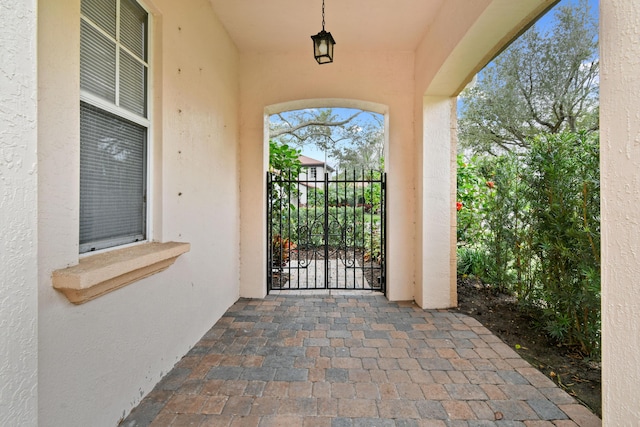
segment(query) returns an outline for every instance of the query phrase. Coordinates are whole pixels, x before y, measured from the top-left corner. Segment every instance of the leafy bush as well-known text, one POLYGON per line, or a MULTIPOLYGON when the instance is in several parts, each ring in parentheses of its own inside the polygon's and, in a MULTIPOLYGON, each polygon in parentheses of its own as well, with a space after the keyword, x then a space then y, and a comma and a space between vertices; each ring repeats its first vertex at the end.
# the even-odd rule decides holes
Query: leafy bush
MULTIPOLYGON (((363 195, 364 201, 366 205, 373 208, 375 213, 379 213, 383 203, 382 196, 382 182, 375 182, 364 188, 363 195)), ((370 171, 370 179, 375 180, 381 180, 383 174, 382 170, 383 166, 382 165, 380 170, 370 171)))
POLYGON ((490 190, 486 203, 486 209, 483 222, 487 232, 485 244, 495 261, 494 283, 504 292, 511 292, 519 297, 521 304, 529 300, 533 294, 534 284, 530 264, 532 257, 530 246, 529 202, 525 196, 526 186, 522 179, 523 164, 521 158, 515 155, 485 159, 482 163, 482 170, 487 179, 487 183, 490 190))
POLYGON ((364 237, 365 261, 373 261, 379 264, 382 262, 382 256, 383 252, 382 243, 382 230, 380 221, 374 221, 372 222, 365 222, 364 227, 364 237))
MULTIPOLYGON (((324 209, 317 209, 313 207, 304 207, 302 208, 293 208, 283 211, 274 224, 274 232, 297 243, 299 249, 324 245, 324 226, 325 222, 324 209)), ((365 229, 371 227, 371 215, 365 213, 362 207, 355 208, 348 206, 332 207, 327 208, 328 214, 328 245, 333 247, 344 246, 355 248, 365 248, 365 229)))
POLYGON ((302 166, 299 158, 300 150, 292 148, 284 144, 280 144, 274 141, 270 141, 269 146, 269 170, 271 174, 272 183, 270 187, 271 195, 270 199, 271 203, 269 207, 271 217, 277 219, 281 212, 289 208, 291 198, 297 197, 298 193, 297 184, 294 182, 298 177, 301 171, 302 166))
POLYGON ((324 207, 325 203, 325 193, 323 189, 314 187, 308 189, 307 196, 307 206, 324 207))
POLYGON ((492 270, 495 266, 495 264, 492 260, 490 254, 485 250, 466 247, 462 247, 457 250, 457 275, 474 277, 486 283, 492 283, 492 270))
POLYGON ((599 347, 600 331, 600 270, 599 147, 596 139, 584 133, 576 134, 566 133, 557 135, 543 135, 533 140, 530 153, 526 160, 527 197, 530 201, 532 248, 538 261, 538 276, 545 304, 546 329, 555 339, 578 345, 584 353, 591 353, 599 347))
POLYGON ((482 225, 483 219, 483 211, 487 196, 486 191, 483 187, 484 182, 477 165, 477 159, 473 158, 471 162, 465 163, 463 158, 460 154, 457 159, 457 165, 458 169, 457 178, 457 236, 458 246, 464 246, 473 247, 481 244, 484 240, 486 233, 482 225))
MULTIPOLYGON (((281 223, 283 216, 294 207, 291 203, 291 197, 298 197, 297 185, 292 180, 296 179, 300 173, 302 165, 299 159, 300 151, 283 144, 279 144, 274 141, 270 141, 269 148, 269 170, 271 178, 268 215, 272 224, 281 223)), ((272 267, 280 268, 288 263, 290 256, 290 251, 295 249, 296 245, 289 237, 276 233, 271 238, 271 249, 272 267)))
POLYGON ((583 353, 595 355, 599 352, 600 328, 600 274, 599 147, 597 135, 584 133, 564 133, 551 135, 541 135, 532 140, 530 150, 524 153, 513 153, 499 157, 473 159, 467 165, 459 157, 458 190, 458 273, 472 274, 504 291, 515 295, 522 306, 535 306, 544 311, 543 327, 548 334, 564 344, 578 346, 583 353))
POLYGON ((365 203, 365 196, 364 194, 365 188, 361 187, 358 187, 352 183, 335 183, 328 188, 328 201, 330 206, 341 206, 345 205, 352 206, 365 203))

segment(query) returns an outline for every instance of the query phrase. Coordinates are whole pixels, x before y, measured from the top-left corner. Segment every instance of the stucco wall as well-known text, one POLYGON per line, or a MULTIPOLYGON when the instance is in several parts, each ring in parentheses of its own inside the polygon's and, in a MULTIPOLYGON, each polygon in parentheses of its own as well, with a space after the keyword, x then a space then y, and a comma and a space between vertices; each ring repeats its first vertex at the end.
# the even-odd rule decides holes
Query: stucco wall
POLYGON ((37 113, 36 86, 36 0, 17 2, 10 0, 0 0, 0 280, 0 425, 35 426, 37 417, 37 235, 36 229, 37 211, 37 173, 36 152, 37 134, 36 117, 37 113))
POLYGON ((241 292, 242 296, 261 297, 265 292, 264 172, 266 167, 264 108, 270 105, 305 99, 312 100, 332 98, 368 101, 386 105, 389 119, 387 165, 388 171, 388 297, 393 300, 416 299, 426 307, 448 307, 456 305, 455 282, 455 252, 450 250, 455 232, 450 189, 455 181, 455 169, 450 148, 455 140, 455 113, 448 107, 438 108, 439 112, 447 111, 445 117, 438 113, 425 118, 423 100, 424 95, 441 97, 446 105, 475 73, 522 28, 556 0, 480 0, 470 3, 464 0, 452 0, 444 3, 431 27, 425 29, 425 36, 413 52, 355 52, 336 44, 336 62, 318 67, 309 52, 284 54, 264 53, 248 53, 241 56, 241 183, 242 243, 241 292), (447 146, 445 152, 435 146, 441 142, 447 146))
POLYGON ((417 207, 421 217, 421 222, 418 235, 423 237, 419 240, 417 269, 419 279, 416 284, 416 303, 425 308, 449 308, 457 305, 455 253, 456 235, 454 206, 456 177, 456 119, 455 98, 445 97, 424 97, 422 105, 423 117, 419 122, 423 127, 420 133, 424 142, 420 148, 417 162, 422 170, 419 188, 419 198, 421 205, 417 207))
POLYGON ((640 276, 640 176, 640 105, 637 98, 640 93, 640 9, 637 2, 625 0, 609 0, 600 2, 601 83, 600 107, 601 139, 602 293, 603 424, 609 426, 637 426, 640 422, 640 288, 637 281, 640 276))
POLYGON ((180 257, 170 269, 77 307, 51 287, 51 272, 78 262, 79 96, 79 0, 40 0, 39 5, 39 39, 38 46, 39 76, 39 225, 39 413, 41 426, 114 426, 196 342, 238 297, 239 214, 238 139, 238 59, 236 50, 205 0, 191 0, 188 7, 171 0, 146 2, 154 14, 152 47, 152 119, 151 184, 152 234, 154 240, 191 242, 191 251, 180 257))
POLYGON ((416 48, 415 67, 414 131, 417 154, 415 158, 417 183, 416 222, 416 258, 419 262, 416 267, 416 302, 424 308, 439 308, 457 306, 456 271, 456 219, 454 209, 456 178, 456 123, 455 98, 473 76, 524 28, 557 0, 481 0, 470 2, 459 0, 446 1, 439 11, 439 15, 416 48))
POLYGON ((448 0, 439 12, 439 17, 426 33, 416 50, 416 87, 420 95, 437 96, 456 96, 473 77, 525 28, 560 0, 475 0, 471 2, 464 0, 448 0))
MULTIPOLYGON (((265 140, 265 108, 271 105, 300 100, 338 99, 371 102, 388 106, 388 153, 385 162, 388 173, 388 297, 393 300, 413 300, 413 286, 415 274, 414 252, 415 198, 413 129, 412 125, 413 109, 413 54, 409 52, 391 53, 363 53, 340 50, 336 45, 336 59, 334 63, 320 66, 316 63, 310 51, 303 54, 244 54, 241 58, 241 113, 240 117, 241 165, 241 212, 242 216, 241 245, 241 295, 249 297, 262 297, 266 291, 265 175, 268 155, 265 140)), ((302 102, 298 108, 305 108, 302 102)))

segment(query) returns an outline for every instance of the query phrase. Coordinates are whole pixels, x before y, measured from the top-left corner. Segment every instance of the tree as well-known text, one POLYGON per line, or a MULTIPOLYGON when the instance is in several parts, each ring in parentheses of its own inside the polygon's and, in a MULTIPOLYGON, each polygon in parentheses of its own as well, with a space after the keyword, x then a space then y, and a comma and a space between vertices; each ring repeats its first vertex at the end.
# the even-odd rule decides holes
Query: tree
POLYGON ((270 138, 282 144, 298 147, 311 145, 325 152, 339 169, 353 169, 362 170, 377 169, 382 162, 384 143, 384 128, 382 115, 361 110, 351 110, 346 114, 338 114, 330 107, 320 109, 296 110, 277 114, 271 117, 270 124, 270 138))
POLYGON ((349 124, 364 111, 360 110, 353 110, 356 112, 344 119, 339 119, 330 107, 325 109, 296 110, 285 113, 279 113, 275 115, 280 120, 272 120, 270 124, 269 137, 285 144, 292 144, 298 146, 302 146, 308 143, 313 143, 320 148, 325 149, 329 148, 329 143, 336 144, 343 139, 333 134, 332 128, 341 128, 349 124))
POLYGON ((361 125, 353 125, 343 128, 342 133, 344 141, 349 141, 349 144, 338 144, 329 150, 330 156, 336 161, 339 170, 351 170, 362 171, 379 169, 382 163, 384 146, 384 130, 378 122, 361 125))
POLYGON ((270 141, 269 160, 269 170, 272 174, 271 197, 270 205, 271 217, 275 218, 285 209, 287 209, 291 199, 298 196, 298 189, 295 180, 297 180, 302 168, 301 163, 299 159, 300 151, 285 144, 280 144, 274 141, 270 141))
POLYGON ((461 146, 477 153, 497 154, 501 152, 528 148, 530 139, 541 133, 555 134, 565 131, 575 132, 579 130, 594 131, 598 129, 598 81, 599 71, 597 25, 586 0, 580 0, 576 5, 557 8, 551 28, 544 32, 537 26, 530 28, 491 63, 479 76, 478 83, 473 87, 464 91, 461 96, 463 103, 459 125, 459 138, 461 146))
POLYGON ((286 177, 286 179, 297 179, 301 171, 301 163, 299 159, 300 151, 297 149, 289 147, 287 144, 280 144, 270 139, 269 146, 269 168, 270 172, 286 177))
POLYGON ((582 353, 588 355, 597 352, 600 345, 600 191, 599 162, 599 143, 597 135, 582 132, 539 136, 532 141, 530 150, 525 159, 524 176, 528 189, 526 196, 530 204, 529 217, 533 251, 535 252, 545 316, 542 320, 546 330, 553 338, 571 345, 578 344, 582 353))
POLYGON ((285 144, 280 144, 274 141, 270 141, 269 160, 269 171, 271 175, 271 180, 269 184, 268 213, 269 228, 271 235, 271 253, 272 267, 282 268, 289 260, 291 250, 295 249, 296 245, 291 239, 291 227, 283 227, 283 223, 288 223, 291 211, 297 208, 291 202, 300 195, 295 181, 299 176, 301 169, 300 155, 300 151, 285 144))

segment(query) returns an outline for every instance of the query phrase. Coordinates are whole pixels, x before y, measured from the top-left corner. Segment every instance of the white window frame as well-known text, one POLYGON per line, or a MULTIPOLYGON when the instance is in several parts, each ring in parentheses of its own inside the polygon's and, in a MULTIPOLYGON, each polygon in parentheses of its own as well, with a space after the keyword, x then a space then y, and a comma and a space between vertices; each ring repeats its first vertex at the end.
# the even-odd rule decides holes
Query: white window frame
POLYGON ((310 179, 316 181, 317 179, 317 170, 315 166, 309 168, 309 175, 310 179))
MULTIPOLYGON (((146 37, 147 57, 146 62, 140 59, 124 45, 92 22, 88 17, 80 13, 81 20, 116 44, 120 53, 120 48, 130 56, 145 66, 147 71, 146 104, 146 118, 119 106, 119 84, 120 54, 115 55, 116 66, 115 103, 112 103, 81 88, 79 103, 84 102, 112 114, 146 128, 146 138, 145 191, 146 196, 144 225, 145 239, 137 242, 119 244, 96 250, 80 251, 79 257, 88 256, 99 253, 133 246, 153 241, 153 205, 154 201, 153 194, 153 177, 154 136, 153 132, 154 90, 154 76, 152 64, 154 60, 154 36, 155 28, 153 16, 148 6, 139 0, 134 0, 147 14, 147 28, 146 37)), ((114 0, 116 4, 116 37, 119 33, 121 8, 121 0, 114 0)))

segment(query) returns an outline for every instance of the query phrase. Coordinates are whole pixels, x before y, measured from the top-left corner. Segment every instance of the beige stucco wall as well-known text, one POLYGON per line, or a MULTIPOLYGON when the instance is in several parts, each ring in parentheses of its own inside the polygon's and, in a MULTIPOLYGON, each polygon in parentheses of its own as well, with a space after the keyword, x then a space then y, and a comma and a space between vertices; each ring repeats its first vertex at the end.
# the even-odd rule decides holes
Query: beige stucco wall
MULTIPOLYGON (((449 44, 419 47, 416 58, 409 52, 373 56, 337 49, 336 63, 319 67, 310 56, 246 54, 241 60, 204 0, 194 0, 189 10, 170 0, 154 0, 152 7, 156 15, 154 112, 153 191, 152 209, 154 239, 188 241, 193 248, 168 270, 81 306, 73 306, 51 287, 51 272, 78 262, 79 0, 39 0, 38 5, 38 99, 36 127, 35 79, 35 1, 15 2, 0 0, 0 30, 0 76, 0 149, 1 281, 0 298, 15 310, 0 310, 0 329, 1 425, 7 418, 21 425, 36 425, 35 405, 39 407, 40 425, 114 425, 225 311, 238 295, 261 296, 265 293, 264 220, 264 117, 267 107, 295 100, 362 100, 384 107, 389 127, 390 218, 398 236, 390 237, 390 299, 425 298, 424 278, 432 266, 422 262, 424 243, 431 237, 424 232, 425 185, 450 183, 451 176, 426 181, 418 159, 424 159, 429 127, 423 123, 425 94, 434 102, 427 110, 430 126, 451 126, 447 99, 479 63, 474 54, 484 58, 501 43, 479 39, 479 28, 497 29, 491 20, 476 23, 461 40, 479 40, 478 45, 454 44, 473 55, 445 54, 459 62, 437 65, 435 50, 449 44), (241 283, 239 278, 239 253, 243 258, 241 283), (422 270, 414 266, 413 251, 422 270)), ((640 93, 637 35, 640 16, 634 0, 612 0, 601 5, 602 77, 603 330, 604 424, 609 425, 635 425, 640 419, 637 386, 640 382, 639 337, 640 294, 634 280, 638 277, 638 202, 640 113, 634 94, 640 93)), ((523 19, 553 1, 533 0, 494 0, 491 8, 502 23, 507 9, 495 7, 517 5, 530 9, 523 19)), ((454 233, 443 229, 439 239, 454 233)))
POLYGON ((170 0, 146 2, 154 14, 152 47, 153 101, 152 163, 151 182, 152 235, 155 240, 190 242, 192 249, 167 270, 77 307, 51 287, 51 272, 78 262, 79 134, 79 0, 43 0, 39 2, 38 70, 39 74, 38 144, 39 182, 38 264, 39 330, 39 413, 41 426, 113 426, 126 414, 221 316, 238 297, 239 209, 237 116, 239 103, 238 54, 206 0, 192 0, 189 8, 170 0))
MULTIPOLYGON (((367 102, 385 106, 388 119, 388 149, 385 163, 388 174, 388 297, 393 300, 412 300, 415 275, 414 249, 415 193, 413 130, 413 54, 409 52, 373 54, 339 50, 337 45, 335 63, 319 66, 308 51, 303 54, 243 54, 241 60, 241 112, 240 116, 241 166, 241 296, 262 297, 266 292, 266 277, 265 173, 267 169, 268 154, 265 138, 265 109, 271 105, 309 99, 307 106, 348 106, 365 108, 367 102)), ((302 109, 306 103, 300 102, 297 107, 302 109)))
POLYGON ((602 300, 603 424, 609 426, 638 426, 640 422, 640 287, 637 282, 640 275, 640 158, 640 105, 637 98, 640 93, 640 8, 637 2, 624 0, 607 0, 600 3, 601 83, 600 108, 601 138, 602 300))
POLYGON ((480 70, 489 62, 509 43, 534 20, 560 0, 475 0, 471 2, 464 0, 452 0, 446 2, 433 26, 429 28, 416 50, 416 87, 419 95, 438 96, 456 96, 473 77, 480 70))
POLYGON ((241 213, 242 217, 241 272, 241 296, 262 297, 265 293, 265 219, 264 173, 267 163, 264 137, 265 131, 264 109, 271 105, 307 99, 311 103, 321 99, 361 100, 386 105, 389 120, 387 161, 388 177, 388 297, 393 300, 416 299, 425 309, 456 306, 455 279, 455 216, 453 211, 452 186, 455 182, 455 109, 451 109, 452 99, 474 74, 519 31, 556 0, 525 0, 518 2, 507 0, 481 0, 474 2, 452 0, 445 3, 433 25, 425 30, 425 36, 414 51, 395 53, 363 51, 355 52, 336 44, 336 62, 319 67, 308 52, 284 54, 264 53, 246 53, 241 56, 241 213), (422 104, 425 94, 431 99, 439 99, 437 109, 422 104), (443 150, 439 143, 447 144, 443 150))
POLYGON ((10 0, 0 0, 0 425, 37 426, 37 420, 37 242, 37 180, 38 174, 36 156, 37 130, 36 61, 36 0, 17 2, 10 0))
POLYGON ((455 213, 456 161, 456 144, 457 140, 455 98, 473 76, 533 20, 554 4, 558 0, 480 0, 472 2, 454 0, 446 2, 440 10, 438 18, 426 32, 415 51, 415 70, 414 127, 416 151, 415 164, 417 187, 416 216, 416 275, 415 300, 422 308, 436 308, 453 307, 457 305, 456 271, 456 217, 455 213))
POLYGON ((418 197, 420 205, 416 206, 419 213, 420 222, 417 235, 422 237, 419 240, 417 264, 418 278, 415 288, 415 302, 423 308, 447 308, 457 306, 455 252, 456 237, 455 218, 455 188, 456 164, 455 160, 456 150, 456 111, 454 98, 446 97, 424 96, 421 107, 423 113, 422 120, 417 121, 423 126, 416 131, 423 142, 419 147, 419 155, 416 160, 417 168, 420 172, 418 181, 418 197))

